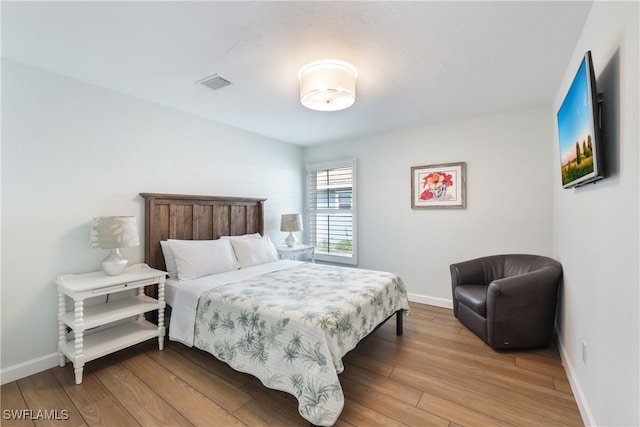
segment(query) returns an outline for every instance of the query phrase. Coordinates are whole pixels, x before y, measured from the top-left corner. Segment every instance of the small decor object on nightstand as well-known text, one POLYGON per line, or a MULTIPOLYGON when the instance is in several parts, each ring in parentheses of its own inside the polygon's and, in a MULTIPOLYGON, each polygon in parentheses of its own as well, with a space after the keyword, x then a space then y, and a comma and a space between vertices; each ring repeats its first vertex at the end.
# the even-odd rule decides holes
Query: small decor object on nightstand
POLYGON ((91 231, 90 248, 96 248, 111 249, 111 253, 105 259, 102 263, 102 267, 104 272, 109 275, 119 275, 124 271, 129 261, 120 254, 119 248, 138 246, 139 241, 136 217, 132 216, 105 216, 93 218, 91 231))
POLYGON ((295 247, 297 240, 293 232, 301 231, 303 230, 302 219, 301 214, 283 214, 281 218, 281 231, 290 232, 285 241, 288 247, 295 247))

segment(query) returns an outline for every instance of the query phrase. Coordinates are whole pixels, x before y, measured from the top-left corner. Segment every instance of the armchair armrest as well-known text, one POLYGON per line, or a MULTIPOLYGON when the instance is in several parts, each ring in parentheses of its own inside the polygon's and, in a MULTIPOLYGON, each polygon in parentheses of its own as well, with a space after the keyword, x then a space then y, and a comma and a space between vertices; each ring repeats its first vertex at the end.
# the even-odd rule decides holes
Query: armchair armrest
POLYGON ((537 301, 548 301, 548 297, 552 294, 556 295, 559 277, 561 276, 561 269, 552 266, 548 266, 541 269, 518 275, 495 280, 489 284, 487 299, 487 304, 496 305, 499 298, 503 304, 520 299, 529 303, 534 303, 537 301))
POLYGON ((491 281, 487 293, 487 328, 489 344, 498 348, 518 347, 518 339, 539 342, 543 345, 549 340, 553 327, 557 297, 557 289, 562 272, 561 268, 554 266, 547 266, 540 269, 519 275, 491 281), (531 325, 540 325, 537 329, 532 330, 531 325))

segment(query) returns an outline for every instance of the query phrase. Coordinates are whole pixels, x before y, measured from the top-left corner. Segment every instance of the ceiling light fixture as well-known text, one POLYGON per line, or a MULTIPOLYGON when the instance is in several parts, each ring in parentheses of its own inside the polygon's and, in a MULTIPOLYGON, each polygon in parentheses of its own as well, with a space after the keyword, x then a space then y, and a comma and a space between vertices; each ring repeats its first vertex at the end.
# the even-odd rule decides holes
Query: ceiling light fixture
POLYGON ((301 69, 299 74, 300 82, 300 99, 302 104, 306 107, 314 110, 323 111, 337 111, 350 107, 355 102, 355 87, 356 71, 354 67, 349 64, 339 61, 330 60, 317 62, 307 65, 301 69))

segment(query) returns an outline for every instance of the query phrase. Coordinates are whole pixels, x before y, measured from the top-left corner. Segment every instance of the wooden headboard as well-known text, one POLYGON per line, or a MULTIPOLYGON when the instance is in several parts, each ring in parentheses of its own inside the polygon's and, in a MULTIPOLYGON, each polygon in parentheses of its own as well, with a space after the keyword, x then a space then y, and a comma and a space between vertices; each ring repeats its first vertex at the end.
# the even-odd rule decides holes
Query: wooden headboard
POLYGON ((190 240, 210 240, 229 235, 239 235, 258 232, 264 235, 264 227, 263 206, 266 199, 170 194, 146 193, 139 193, 145 200, 145 263, 154 268, 166 270, 164 259, 160 244, 161 240, 173 239, 190 240))

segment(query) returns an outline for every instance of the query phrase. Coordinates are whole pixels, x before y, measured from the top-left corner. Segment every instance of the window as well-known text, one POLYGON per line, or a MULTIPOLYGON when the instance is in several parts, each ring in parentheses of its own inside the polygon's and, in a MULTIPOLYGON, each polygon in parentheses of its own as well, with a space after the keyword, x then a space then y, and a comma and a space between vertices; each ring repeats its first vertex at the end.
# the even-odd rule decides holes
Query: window
POLYGON ((318 164, 311 164, 307 166, 307 192, 309 241, 316 246, 316 259, 338 263, 357 264, 356 225, 356 160, 318 164))

